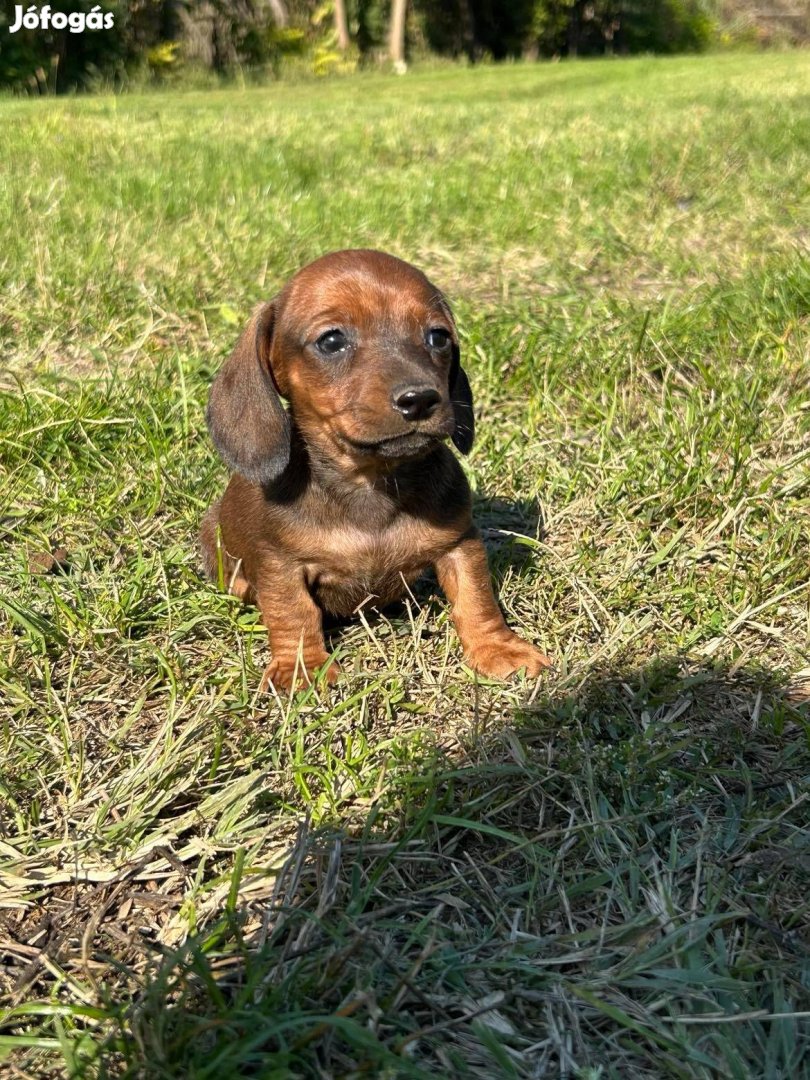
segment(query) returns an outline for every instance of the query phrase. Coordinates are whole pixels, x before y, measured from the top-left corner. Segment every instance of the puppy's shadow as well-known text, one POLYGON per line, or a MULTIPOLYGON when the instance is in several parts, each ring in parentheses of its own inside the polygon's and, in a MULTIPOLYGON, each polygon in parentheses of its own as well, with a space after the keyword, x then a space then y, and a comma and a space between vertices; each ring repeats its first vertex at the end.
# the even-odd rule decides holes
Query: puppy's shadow
POLYGON ((480 532, 487 551, 491 574, 496 588, 501 584, 509 569, 520 577, 530 571, 538 556, 538 546, 545 541, 545 530, 541 507, 538 501, 529 499, 509 500, 498 497, 473 495, 473 519, 480 532))

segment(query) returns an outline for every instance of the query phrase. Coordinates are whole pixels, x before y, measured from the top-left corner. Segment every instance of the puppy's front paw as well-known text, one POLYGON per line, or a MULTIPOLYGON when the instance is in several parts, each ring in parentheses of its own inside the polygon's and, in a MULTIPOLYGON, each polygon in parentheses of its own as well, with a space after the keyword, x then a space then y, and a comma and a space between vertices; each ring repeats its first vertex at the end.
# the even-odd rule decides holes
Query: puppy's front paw
POLYGON ((529 677, 536 678, 543 670, 552 666, 552 661, 536 647, 508 630, 505 634, 494 635, 486 638, 465 650, 465 655, 470 666, 483 675, 498 678, 505 678, 524 668, 529 677))
MULTIPOLYGON (((292 692, 315 681, 316 671, 328 662, 329 656, 325 654, 305 657, 303 663, 296 654, 274 656, 266 668, 260 686, 260 691, 264 692, 268 690, 271 684, 277 689, 292 692)), ((340 669, 337 663, 331 662, 321 675, 327 685, 334 685, 340 674, 340 669)))

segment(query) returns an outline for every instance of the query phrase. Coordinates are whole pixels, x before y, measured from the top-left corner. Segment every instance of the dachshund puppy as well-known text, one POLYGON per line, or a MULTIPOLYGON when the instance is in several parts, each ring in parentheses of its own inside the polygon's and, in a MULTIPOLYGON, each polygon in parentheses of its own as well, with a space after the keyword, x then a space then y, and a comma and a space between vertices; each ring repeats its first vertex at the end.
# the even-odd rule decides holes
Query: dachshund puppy
MULTIPOLYGON (((402 596, 412 581, 432 563, 452 609, 452 616, 469 665, 487 676, 505 677, 522 668, 535 677, 550 662, 544 654, 508 629, 492 592, 484 547, 472 524, 470 491, 462 469, 447 445, 449 439, 463 455, 473 444, 474 418, 470 384, 460 364, 456 326, 445 298, 418 269, 390 255, 370 250, 347 250, 325 255, 297 273, 276 298, 258 309, 213 384, 206 416, 213 442, 233 472, 223 498, 211 506, 200 529, 205 567, 210 578, 227 582, 232 593, 259 605, 273 655, 261 685, 292 690, 328 661, 322 630, 322 613, 347 617, 370 598, 380 608, 402 596)), ((330 662, 324 677, 334 683, 340 669, 330 662)))

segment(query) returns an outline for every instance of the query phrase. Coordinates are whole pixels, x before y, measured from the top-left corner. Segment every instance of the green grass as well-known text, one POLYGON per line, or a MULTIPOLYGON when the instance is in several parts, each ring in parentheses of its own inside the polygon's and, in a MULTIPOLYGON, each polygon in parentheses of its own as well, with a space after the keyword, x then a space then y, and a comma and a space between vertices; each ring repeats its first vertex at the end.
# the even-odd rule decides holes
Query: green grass
POLYGON ((0 294, 2 541, 0 548, 0 1068, 10 1076, 347 1077, 795 1078, 810 1075, 810 727, 808 719, 810 440, 808 201, 810 63, 803 53, 505 67, 171 96, 0 103, 0 294), (332 638, 347 676, 334 691, 280 699, 256 693, 268 650, 257 616, 200 580, 195 529, 226 478, 203 429, 207 386, 252 306, 323 250, 368 244, 390 250, 422 266, 455 304, 481 432, 468 467, 501 601, 511 624, 555 656, 557 670, 536 684, 481 682, 464 667, 444 602, 428 580, 401 614, 354 624, 332 638), (66 570, 31 574, 28 561, 62 545, 66 570))

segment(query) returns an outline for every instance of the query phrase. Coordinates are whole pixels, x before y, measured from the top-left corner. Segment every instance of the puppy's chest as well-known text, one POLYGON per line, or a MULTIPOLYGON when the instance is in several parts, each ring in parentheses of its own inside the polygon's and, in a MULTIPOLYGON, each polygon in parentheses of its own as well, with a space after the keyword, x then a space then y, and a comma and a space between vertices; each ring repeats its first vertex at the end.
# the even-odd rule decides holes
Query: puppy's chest
POLYGON ((381 606, 402 597, 406 585, 451 548, 458 540, 458 530, 430 526, 411 519, 376 532, 342 526, 321 534, 307 561, 307 576, 314 594, 323 606, 336 614, 351 614, 367 597, 373 597, 376 604, 381 606))

